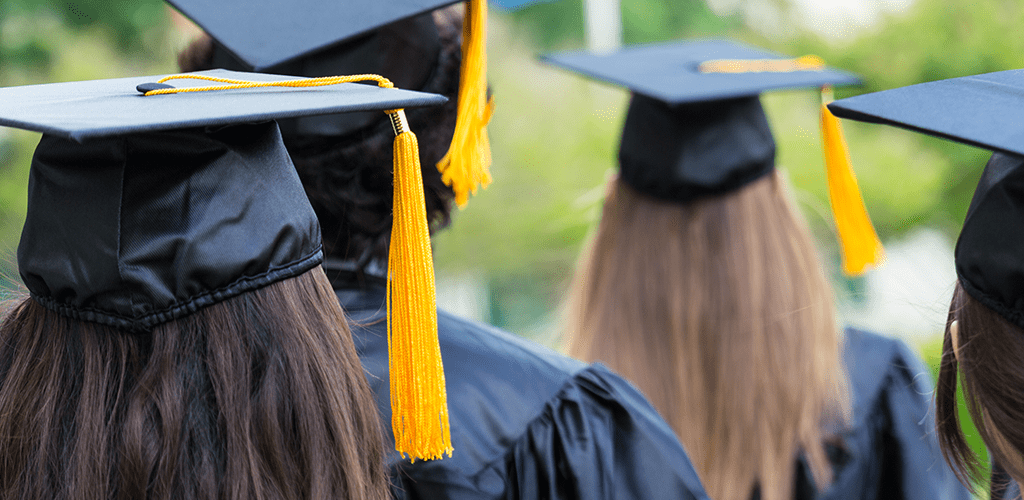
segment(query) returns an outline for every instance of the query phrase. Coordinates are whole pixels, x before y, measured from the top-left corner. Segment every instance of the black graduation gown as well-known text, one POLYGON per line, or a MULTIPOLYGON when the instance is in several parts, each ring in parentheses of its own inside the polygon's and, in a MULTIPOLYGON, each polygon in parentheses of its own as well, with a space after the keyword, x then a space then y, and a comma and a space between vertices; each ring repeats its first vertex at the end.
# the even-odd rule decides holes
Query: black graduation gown
MULTIPOLYGON (((447 386, 453 455, 441 460, 408 462, 393 452, 390 459, 394 497, 410 499, 495 499, 514 498, 559 499, 707 499, 697 474, 671 429, 633 386, 601 365, 589 366, 495 328, 438 311, 438 330, 447 386)), ((367 374, 391 443, 386 325, 384 317, 384 289, 378 286, 359 289, 334 280, 337 295, 351 322, 356 348, 367 374)))
POLYGON ((1006 479, 1007 483, 1002 487, 993 489, 991 499, 994 500, 1017 500, 1022 498, 1020 487, 1017 482, 1011 479, 1006 479))
POLYGON ((841 434, 842 446, 828 448, 835 475, 833 484, 819 495, 811 485, 806 463, 801 463, 796 497, 803 499, 821 498, 825 499, 970 500, 971 494, 957 479, 942 457, 936 436, 932 406, 933 385, 930 373, 919 357, 902 341, 859 330, 847 329, 843 357, 849 380, 852 409, 852 421, 846 431, 841 434))
POLYGON ((1021 492, 1019 484, 1009 476, 1009 474, 997 463, 993 463, 993 467, 989 491, 991 500, 1017 500, 1021 498, 1021 492))

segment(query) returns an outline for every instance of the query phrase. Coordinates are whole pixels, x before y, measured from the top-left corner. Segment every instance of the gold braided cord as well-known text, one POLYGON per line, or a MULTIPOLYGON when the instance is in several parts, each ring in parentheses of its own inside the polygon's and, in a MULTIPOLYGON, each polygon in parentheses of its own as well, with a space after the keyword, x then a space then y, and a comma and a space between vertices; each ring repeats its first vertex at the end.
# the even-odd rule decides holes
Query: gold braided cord
POLYGON ((157 83, 164 83, 168 81, 182 79, 211 81, 228 84, 216 86, 174 88, 159 89, 146 92, 145 96, 181 93, 225 90, 247 88, 276 87, 316 87, 355 82, 374 81, 382 88, 394 88, 393 83, 386 78, 373 74, 366 74, 322 77, 270 82, 259 82, 240 80, 196 74, 179 74, 165 77, 157 81, 157 83))
POLYGON ((705 73, 741 73, 774 72, 816 71, 825 69, 825 61, 817 55, 806 55, 801 57, 789 59, 722 59, 705 61, 698 66, 698 71, 705 73))
POLYGON ((389 253, 387 289, 386 294, 392 421, 396 450, 412 459, 440 459, 452 452, 443 367, 437 333, 436 301, 431 251, 417 139, 413 132, 405 131, 397 136, 394 143, 394 184, 393 223, 389 253))

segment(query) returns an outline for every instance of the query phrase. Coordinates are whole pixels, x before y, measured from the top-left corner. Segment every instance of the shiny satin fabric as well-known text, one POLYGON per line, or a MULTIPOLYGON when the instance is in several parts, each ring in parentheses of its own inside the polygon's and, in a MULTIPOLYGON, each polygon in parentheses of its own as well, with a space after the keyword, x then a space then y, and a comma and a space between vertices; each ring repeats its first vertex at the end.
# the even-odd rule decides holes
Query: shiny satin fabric
POLYGON ((625 123, 619 152, 620 178, 639 192, 666 201, 683 203, 736 190, 774 170, 776 147, 768 122, 757 96, 683 104, 672 106, 660 100, 634 93, 625 123))
POLYGON ((960 283, 970 295, 1020 328, 1024 328, 1024 266, 1024 238, 1020 237, 1024 229, 1024 157, 1005 153, 994 153, 985 167, 970 206, 955 249, 955 264, 960 283))
MULTIPOLYGON (((428 13, 394 22, 372 32, 330 47, 272 67, 264 68, 264 72, 286 75, 316 77, 361 74, 377 74, 389 79, 397 88, 409 90, 422 90, 436 70, 441 47, 439 35, 432 14, 428 13)), ((278 121, 283 135, 289 146, 324 137, 339 137, 387 120, 387 115, 378 111, 367 111, 328 115, 283 119, 278 121)), ((253 71, 253 66, 237 58, 219 44, 215 44, 212 59, 213 67, 241 71, 253 71)), ((380 2, 380 6, 390 6, 388 2, 380 2)))
POLYGON ((95 322, 131 331, 142 331, 229 298, 305 272, 322 262, 319 226, 273 121, 261 124, 137 134, 77 142, 44 134, 31 165, 27 216, 18 251, 19 271, 34 300, 67 317, 95 322))
MULTIPOLYGON (((670 428, 632 385, 600 365, 586 365, 492 327, 438 312, 439 337, 449 398, 453 456, 442 460, 410 463, 393 453, 389 459, 395 499, 707 499, 695 470, 670 428)), ((339 300, 351 320, 355 344, 383 418, 390 419, 386 332, 383 288, 371 285, 363 289, 334 281, 339 300)), ((340 275, 327 268, 328 277, 340 275)))
POLYGON ((847 329, 844 343, 844 362, 849 380, 852 420, 840 435, 842 444, 827 447, 833 467, 834 482, 822 492, 817 492, 810 482, 810 472, 805 462, 801 461, 801 471, 798 477, 795 499, 871 500, 880 499, 907 500, 971 500, 971 494, 957 479, 942 457, 937 441, 931 404, 932 383, 929 371, 917 355, 903 342, 868 332, 847 329))

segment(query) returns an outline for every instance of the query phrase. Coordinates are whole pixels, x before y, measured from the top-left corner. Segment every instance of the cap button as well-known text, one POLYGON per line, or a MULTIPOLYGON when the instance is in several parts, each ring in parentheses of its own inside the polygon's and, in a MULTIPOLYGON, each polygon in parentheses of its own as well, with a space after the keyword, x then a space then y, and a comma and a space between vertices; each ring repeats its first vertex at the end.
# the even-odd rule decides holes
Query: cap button
POLYGON ((136 87, 137 91, 144 94, 151 91, 164 89, 175 88, 172 86, 167 84, 161 83, 152 82, 148 83, 144 83, 140 84, 136 87))

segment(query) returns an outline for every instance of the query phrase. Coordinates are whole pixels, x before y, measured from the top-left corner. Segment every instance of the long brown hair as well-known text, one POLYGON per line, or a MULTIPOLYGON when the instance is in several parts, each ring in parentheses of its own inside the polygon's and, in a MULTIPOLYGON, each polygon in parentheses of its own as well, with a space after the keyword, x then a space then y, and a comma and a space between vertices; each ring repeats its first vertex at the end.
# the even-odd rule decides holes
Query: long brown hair
POLYGON ((569 304, 568 350, 581 359, 602 361, 637 384, 674 429, 690 455, 712 499, 747 500, 757 488, 765 500, 791 499, 796 458, 804 452, 819 487, 831 480, 831 469, 824 451, 822 422, 839 422, 846 416, 845 383, 840 360, 840 341, 830 289, 820 265, 807 228, 790 203, 782 177, 776 172, 728 194, 681 205, 645 197, 619 181, 611 189, 596 236, 577 271, 569 304))
POLYGON ((344 317, 323 271, 318 267, 302 275, 227 300, 141 334, 130 334, 97 324, 68 319, 46 309, 28 297, 15 306, 0 325, 0 497, 7 499, 318 499, 325 498, 382 499, 388 496, 379 418, 344 317))
POLYGON ((961 429, 958 413, 957 384, 961 382, 966 404, 972 419, 990 453, 1008 474, 1019 482, 1024 483, 1024 370, 1024 331, 969 295, 958 281, 951 304, 944 341, 936 395, 936 425, 940 446, 947 461, 964 484, 972 487, 983 482, 983 475, 988 468, 971 449, 961 429), (949 325, 955 320, 958 325, 958 348, 955 356, 949 325))

